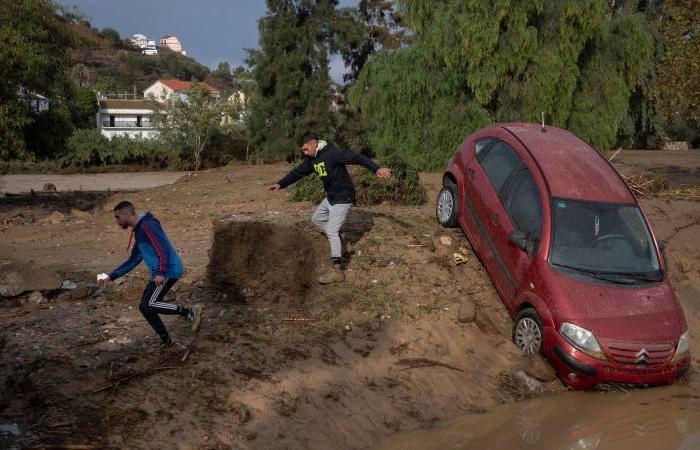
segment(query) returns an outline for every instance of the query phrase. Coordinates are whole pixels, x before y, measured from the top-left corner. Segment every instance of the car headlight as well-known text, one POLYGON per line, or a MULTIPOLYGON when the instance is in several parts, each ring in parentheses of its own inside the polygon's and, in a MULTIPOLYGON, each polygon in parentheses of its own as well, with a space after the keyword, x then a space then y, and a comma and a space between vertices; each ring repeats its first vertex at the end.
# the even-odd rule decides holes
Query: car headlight
POLYGON ((588 355, 600 359, 606 359, 600 346, 592 332, 576 325, 566 322, 561 325, 560 331, 561 335, 575 347, 588 355))
POLYGON ((677 348, 674 356, 672 361, 677 361, 686 357, 689 353, 689 342, 690 338, 689 334, 689 330, 688 330, 682 334, 679 340, 677 348))

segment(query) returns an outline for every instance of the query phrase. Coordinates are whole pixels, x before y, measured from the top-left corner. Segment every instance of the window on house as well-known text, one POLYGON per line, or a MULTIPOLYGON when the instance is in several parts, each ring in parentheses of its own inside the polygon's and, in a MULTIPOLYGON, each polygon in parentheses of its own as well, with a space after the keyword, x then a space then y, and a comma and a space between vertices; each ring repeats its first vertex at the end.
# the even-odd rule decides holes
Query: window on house
POLYGON ((115 117, 114 115, 110 115, 109 118, 109 127, 115 127, 115 117))
POLYGON ((138 115, 136 119, 136 126, 138 127, 142 127, 142 116, 138 115))

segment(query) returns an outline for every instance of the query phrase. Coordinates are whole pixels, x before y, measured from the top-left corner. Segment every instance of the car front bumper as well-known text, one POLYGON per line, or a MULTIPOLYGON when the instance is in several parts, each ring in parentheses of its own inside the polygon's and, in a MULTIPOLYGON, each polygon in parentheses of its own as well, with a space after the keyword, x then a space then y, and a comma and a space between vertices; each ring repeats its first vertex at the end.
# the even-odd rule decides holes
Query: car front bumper
POLYGON ((678 361, 655 365, 641 365, 623 364, 607 360, 600 360, 592 357, 578 350, 558 335, 556 341, 549 347, 548 358, 562 380, 573 389, 590 389, 600 384, 611 383, 641 385, 671 384, 686 373, 690 367, 690 356, 678 361))

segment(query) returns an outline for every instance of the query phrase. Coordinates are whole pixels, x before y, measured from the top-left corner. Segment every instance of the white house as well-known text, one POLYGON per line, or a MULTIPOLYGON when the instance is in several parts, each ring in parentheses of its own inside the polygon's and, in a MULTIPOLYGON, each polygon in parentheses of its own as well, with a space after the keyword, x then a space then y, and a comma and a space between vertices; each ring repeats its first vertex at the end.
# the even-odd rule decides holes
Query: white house
POLYGON ((170 50, 181 54, 186 56, 187 54, 186 50, 183 47, 178 37, 174 35, 166 35, 161 37, 160 42, 160 46, 170 49, 170 50))
POLYGON ((50 108, 50 103, 48 99, 44 96, 40 94, 26 90, 25 88, 20 88, 17 93, 18 98, 25 102, 30 106, 33 112, 38 113, 49 110, 50 108))
POLYGON ((130 41, 133 46, 141 50, 141 53, 147 55, 155 55, 158 53, 157 49, 156 40, 149 40, 145 35, 141 34, 134 34, 130 41))
POLYGON ((206 88, 214 97, 218 97, 221 93, 219 90, 211 86, 206 83, 167 79, 160 79, 144 90, 144 98, 151 98, 157 101, 164 102, 170 99, 173 95, 177 95, 183 100, 186 96, 186 91, 191 88, 193 84, 206 88))
POLYGON ((147 101, 142 99, 133 100, 117 99, 107 99, 103 98, 98 100, 99 107, 97 115, 97 125, 100 130, 102 135, 109 139, 115 136, 124 136, 132 138, 142 137, 147 139, 155 137, 157 132, 152 126, 151 120, 153 115, 153 110, 147 101))

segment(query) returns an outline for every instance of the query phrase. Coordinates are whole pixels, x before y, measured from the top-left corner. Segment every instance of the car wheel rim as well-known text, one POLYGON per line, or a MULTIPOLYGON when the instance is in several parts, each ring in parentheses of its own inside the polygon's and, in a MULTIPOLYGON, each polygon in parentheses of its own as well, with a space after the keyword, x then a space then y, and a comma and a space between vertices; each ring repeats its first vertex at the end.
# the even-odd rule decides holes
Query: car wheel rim
POLYGON ((450 219, 454 206, 453 197, 449 190, 444 190, 440 193, 437 206, 438 212, 438 218, 441 223, 446 223, 450 219))
POLYGON ((527 317, 520 320, 516 326, 515 335, 515 344, 521 351, 527 354, 539 353, 542 342, 542 334, 538 325, 533 319, 527 317))

